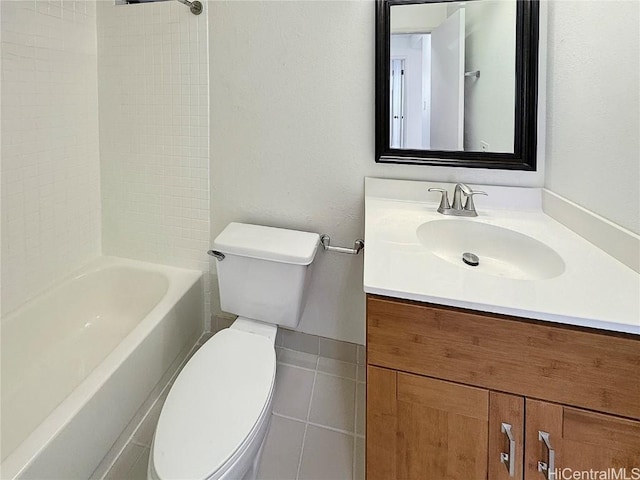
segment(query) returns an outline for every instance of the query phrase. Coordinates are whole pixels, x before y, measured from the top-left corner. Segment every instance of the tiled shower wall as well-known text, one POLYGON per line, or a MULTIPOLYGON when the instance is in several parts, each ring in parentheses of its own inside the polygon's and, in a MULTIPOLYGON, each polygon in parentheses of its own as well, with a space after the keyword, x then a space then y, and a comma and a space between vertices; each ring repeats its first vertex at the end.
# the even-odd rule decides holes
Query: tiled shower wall
MULTIPOLYGON (((174 1, 117 6, 113 0, 98 1, 98 46, 100 142, 103 221, 103 254, 121 256, 205 271, 209 271, 209 261, 206 252, 209 246, 209 161, 208 36, 207 15, 194 16, 186 6, 174 1)), ((208 300, 209 278, 206 274, 205 287, 208 300)))
POLYGON ((100 200, 96 34, 96 3, 91 1, 45 0, 1 0, 0 4, 2 83, 1 95, 2 121, 1 175, 2 179, 2 315, 10 311, 100 253, 100 200))

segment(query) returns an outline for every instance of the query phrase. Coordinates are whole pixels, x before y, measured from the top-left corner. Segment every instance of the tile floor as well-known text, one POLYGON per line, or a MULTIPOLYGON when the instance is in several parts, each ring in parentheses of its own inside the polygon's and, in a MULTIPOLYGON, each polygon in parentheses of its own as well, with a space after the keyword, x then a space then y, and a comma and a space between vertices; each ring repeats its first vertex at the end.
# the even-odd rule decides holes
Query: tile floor
MULTIPOLYGON (((283 348, 276 346, 278 363, 271 424, 258 472, 258 480, 364 480, 364 437, 365 375, 364 365, 283 348)), ((105 478, 109 480, 146 480, 146 471, 151 441, 164 398, 160 398, 105 478)))

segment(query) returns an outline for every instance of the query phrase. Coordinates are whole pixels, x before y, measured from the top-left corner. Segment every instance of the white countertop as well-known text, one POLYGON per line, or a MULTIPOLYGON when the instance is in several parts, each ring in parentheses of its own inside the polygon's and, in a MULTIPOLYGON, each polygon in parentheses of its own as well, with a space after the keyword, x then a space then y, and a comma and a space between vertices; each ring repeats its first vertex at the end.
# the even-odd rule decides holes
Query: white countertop
POLYGON ((419 241, 415 230, 425 222, 452 218, 437 213, 440 194, 426 192, 429 187, 443 187, 453 194, 453 184, 445 184, 366 178, 365 211, 364 289, 367 293, 547 321, 640 335, 640 275, 541 211, 541 189, 474 185, 474 189, 487 191, 489 197, 476 197, 475 201, 478 217, 461 219, 461 221, 479 222, 502 227, 527 235, 547 245, 557 252, 565 263, 564 273, 553 278, 541 280, 522 280, 484 274, 467 265, 450 263, 429 252, 419 241))

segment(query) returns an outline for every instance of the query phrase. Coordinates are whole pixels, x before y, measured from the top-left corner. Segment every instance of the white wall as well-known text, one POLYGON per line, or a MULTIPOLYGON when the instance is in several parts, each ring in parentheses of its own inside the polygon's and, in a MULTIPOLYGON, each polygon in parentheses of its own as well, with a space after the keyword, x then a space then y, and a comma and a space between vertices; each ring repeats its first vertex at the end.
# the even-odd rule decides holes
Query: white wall
POLYGON ((547 166, 546 187, 584 207, 640 235, 640 20, 639 15, 640 3, 633 1, 553 1, 549 7, 549 51, 547 125, 547 166))
POLYGON ((391 8, 390 28, 392 33, 426 33, 430 32, 444 21, 448 15, 446 3, 435 3, 433 4, 418 4, 396 5, 391 8))
POLYGON ((74 270, 100 252, 100 187, 99 176, 95 2, 35 2, 1 0, 1 23, 2 89, 1 93, 2 139, 2 240, 2 315, 12 310, 42 290, 74 270))
MULTIPOLYGON (((252 222, 330 234, 334 243, 348 246, 364 234, 364 176, 511 185, 543 185, 543 173, 375 164, 374 157, 374 41, 375 2, 347 1, 274 1, 264 2, 213 1, 208 3, 210 23, 211 110, 211 192, 212 236, 217 235, 229 221, 252 222)), ((319 252, 307 308, 299 329, 306 332, 348 341, 364 343, 364 296, 362 292, 362 258, 319 252)))
POLYGON ((480 77, 465 78, 465 131, 464 148, 469 151, 482 151, 481 141, 487 143, 490 151, 512 153, 514 148, 515 69, 516 11, 516 1, 490 0, 478 2, 467 2, 465 6, 466 14, 466 34, 465 71, 480 70, 480 77))
POLYGON ((111 1, 101 1, 98 6, 98 46, 101 174, 103 211, 103 249, 105 255, 114 255, 204 271, 208 271, 209 261, 206 252, 209 247, 209 151, 208 42, 207 15, 193 16, 187 7, 175 1, 132 5, 116 5, 111 1))

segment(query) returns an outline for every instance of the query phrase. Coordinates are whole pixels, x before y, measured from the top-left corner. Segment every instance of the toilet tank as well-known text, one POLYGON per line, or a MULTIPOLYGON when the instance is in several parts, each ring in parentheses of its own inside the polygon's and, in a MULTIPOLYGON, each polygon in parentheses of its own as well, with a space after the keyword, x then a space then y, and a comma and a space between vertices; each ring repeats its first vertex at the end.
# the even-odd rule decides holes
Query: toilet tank
POLYGON ((217 269, 221 307, 223 311, 261 321, 292 328, 297 326, 304 310, 306 295, 314 258, 319 244, 319 234, 240 223, 231 223, 214 240, 213 249, 225 255, 223 260, 217 259, 217 269))

